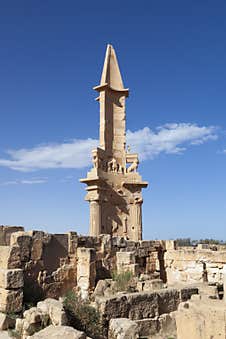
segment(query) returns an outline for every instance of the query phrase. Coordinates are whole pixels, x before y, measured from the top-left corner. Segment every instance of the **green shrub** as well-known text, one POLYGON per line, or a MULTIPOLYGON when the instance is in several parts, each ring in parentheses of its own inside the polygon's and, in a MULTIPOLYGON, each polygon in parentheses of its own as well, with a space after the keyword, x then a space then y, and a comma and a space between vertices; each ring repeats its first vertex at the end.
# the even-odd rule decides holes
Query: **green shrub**
POLYGON ((100 320, 100 316, 98 312, 95 308, 91 306, 89 302, 83 300, 77 295, 73 291, 69 291, 66 295, 64 299, 64 307, 68 317, 70 326, 71 326, 79 330, 83 331, 89 336, 95 339, 99 339, 102 334, 102 329, 100 320))
POLYGON ((17 331, 14 329, 9 329, 8 331, 9 337, 12 337, 16 339, 21 339, 21 334, 17 331))
POLYGON ((115 280, 115 285, 114 287, 116 291, 117 292, 121 291, 125 291, 129 292, 132 290, 133 274, 129 271, 128 271, 118 274, 114 272, 113 271, 112 278, 114 282, 115 280))

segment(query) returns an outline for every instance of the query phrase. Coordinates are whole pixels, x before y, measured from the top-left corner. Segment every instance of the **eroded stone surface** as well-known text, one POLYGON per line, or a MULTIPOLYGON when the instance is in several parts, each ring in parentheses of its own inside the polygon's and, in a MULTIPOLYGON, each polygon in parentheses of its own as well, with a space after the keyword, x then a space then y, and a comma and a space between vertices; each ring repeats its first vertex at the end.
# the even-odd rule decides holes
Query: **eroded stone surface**
POLYGON ((0 313, 0 331, 9 330, 7 329, 14 328, 16 321, 15 319, 4 313, 0 313))
POLYGON ((9 289, 18 289, 23 287, 23 270, 21 269, 0 269, 0 288, 9 289))
POLYGON ((22 310, 23 300, 23 291, 19 289, 20 290, 8 290, 0 288, 0 312, 11 313, 17 313, 21 311, 22 310))
POLYGON ((47 339, 45 338, 52 339, 85 339, 87 338, 84 332, 79 331, 67 326, 55 326, 51 325, 36 333, 29 338, 36 339, 47 339))
POLYGON ((139 333, 137 323, 129 319, 125 318, 120 318, 118 319, 111 319, 110 321, 108 337, 110 339, 135 339, 139 338, 139 333))
POLYGON ((0 259, 0 268, 4 269, 8 269, 21 268, 21 261, 20 250, 19 246, 0 246, 0 254, 1 252, 0 259))
POLYGON ((67 320, 66 313, 65 313, 62 301, 57 300, 48 298, 48 299, 43 300, 45 301, 38 302, 37 307, 43 314, 48 314, 52 324, 56 326, 60 326, 67 325, 67 320))
POLYGON ((224 303, 217 300, 212 300, 205 297, 201 299, 201 300, 197 298, 185 303, 181 304, 176 314, 177 337, 185 339, 204 339, 209 338, 220 339, 226 337, 226 312, 224 303))

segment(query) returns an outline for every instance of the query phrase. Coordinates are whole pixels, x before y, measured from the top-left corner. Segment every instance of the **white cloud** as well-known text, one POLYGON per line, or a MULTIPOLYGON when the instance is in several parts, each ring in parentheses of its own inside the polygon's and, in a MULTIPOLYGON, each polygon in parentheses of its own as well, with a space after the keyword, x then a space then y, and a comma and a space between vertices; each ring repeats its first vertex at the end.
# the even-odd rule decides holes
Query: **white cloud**
POLYGON ((25 179, 19 180, 20 179, 16 180, 7 181, 0 183, 1 186, 15 185, 22 184, 28 185, 37 184, 42 184, 47 182, 47 179, 25 179))
POLYGON ((0 166, 8 167, 15 170, 27 172, 40 169, 67 168, 82 168, 88 166, 90 163, 90 154, 91 150, 97 146, 98 141, 93 139, 81 140, 76 140, 66 143, 66 142, 59 144, 50 144, 36 147, 29 149, 11 150, 7 152, 11 159, 0 159, 0 166))
MULTIPOLYGON (((168 124, 159 127, 155 130, 151 130, 148 126, 135 132, 127 131, 127 142, 131 147, 131 152, 138 152, 141 160, 152 159, 161 153, 174 154, 179 154, 185 151, 189 145, 199 145, 209 140, 217 140, 217 128, 213 126, 204 126, 200 127, 196 124, 182 123, 168 124)), ((0 159, 0 166, 4 166, 15 170, 27 172, 35 170, 61 168, 81 168, 89 166, 91 162, 91 150, 98 145, 98 141, 93 139, 80 140, 76 139, 69 142, 65 142, 57 144, 50 144, 39 146, 29 149, 23 149, 6 151, 10 159, 0 159)))
POLYGON ((209 140, 215 140, 218 138, 217 133, 217 128, 213 126, 208 127, 204 126, 200 127, 195 124, 184 123, 166 124, 157 128, 156 131, 152 131, 150 128, 146 127, 142 129, 135 132, 127 131, 127 142, 131 147, 131 151, 139 153, 140 160, 152 159, 161 153, 174 154, 180 154, 184 152, 189 145, 199 145, 209 140))

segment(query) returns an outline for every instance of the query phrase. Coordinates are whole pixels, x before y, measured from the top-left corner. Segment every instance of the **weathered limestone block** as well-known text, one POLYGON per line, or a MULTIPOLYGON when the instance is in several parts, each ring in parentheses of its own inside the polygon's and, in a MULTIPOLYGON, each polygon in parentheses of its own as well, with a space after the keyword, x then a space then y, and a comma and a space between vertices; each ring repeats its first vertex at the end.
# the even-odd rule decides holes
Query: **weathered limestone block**
POLYGON ((21 268, 21 263, 20 250, 19 246, 0 246, 0 267, 4 269, 10 269, 21 268))
POLYGON ((51 325, 36 333, 29 338, 32 339, 47 339, 45 338, 52 339, 60 338, 67 339, 85 339, 87 338, 84 332, 79 331, 72 328, 73 327, 65 326, 55 326, 51 325))
POLYGON ((15 245, 19 246, 20 249, 21 261, 28 261, 30 257, 31 249, 31 244, 32 236, 28 233, 30 232, 15 232, 17 233, 12 233, 10 240, 10 244, 11 246, 15 245))
POLYGON ((176 250, 177 248, 177 244, 176 240, 165 240, 165 250, 176 250))
POLYGON ((91 236, 84 236, 80 235, 78 238, 78 247, 92 248, 96 248, 100 242, 100 241, 99 237, 91 236))
POLYGON ((0 339, 10 339, 13 338, 9 335, 8 331, 3 331, 1 332, 0 333, 0 339))
POLYGON ((176 337, 177 329, 176 327, 175 312, 172 312, 168 314, 162 314, 158 319, 158 330, 160 335, 165 338, 165 337, 168 338, 176 337))
POLYGON ((129 316, 129 310, 130 306, 128 303, 127 297, 128 296, 124 295, 123 296, 113 297, 105 299, 98 299, 96 300, 98 305, 99 310, 103 318, 104 322, 108 323, 112 318, 128 318, 129 316))
POLYGON ((117 263, 118 265, 123 264, 135 264, 135 252, 118 252, 116 253, 117 263))
POLYGON ((68 235, 68 250, 69 254, 76 254, 77 249, 78 245, 78 236, 76 232, 69 232, 68 235))
POLYGON ((180 292, 180 298, 182 302, 186 301, 190 299, 192 295, 197 295, 199 291, 199 289, 195 287, 184 287, 186 288, 182 288, 180 292))
POLYGON ((120 237, 118 236, 116 237, 112 237, 112 246, 118 248, 126 248, 127 246, 127 241, 124 237, 120 237))
POLYGON ((86 248, 82 247, 84 248, 78 248, 77 251, 77 256, 78 260, 77 265, 77 285, 80 291, 81 297, 84 299, 88 298, 89 290, 94 288, 95 286, 96 272, 96 253, 94 249, 92 248, 86 248))
POLYGON ((139 281, 137 285, 137 287, 139 291, 140 292, 144 291, 145 292, 151 291, 158 290, 163 288, 163 281, 160 279, 150 279, 152 280, 139 281))
POLYGON ((31 260, 36 261, 41 260, 43 256, 44 247, 49 244, 52 238, 52 235, 49 234, 42 231, 33 231, 35 230, 26 232, 26 234, 31 236, 32 237, 31 242, 31 260))
POLYGON ((67 289, 72 288, 77 285, 77 269, 75 264, 65 264, 60 267, 54 272, 53 271, 52 276, 55 282, 63 282, 65 286, 65 290, 69 290, 67 289))
POLYGON ((0 313, 0 331, 9 330, 7 329, 14 328, 16 321, 16 320, 12 318, 8 315, 4 313, 0 313))
POLYGON ((107 325, 111 318, 128 318, 132 320, 155 317, 159 314, 158 309, 158 293, 132 293, 130 294, 125 294, 121 296, 114 297, 103 299, 96 300, 99 307, 99 310, 102 315, 104 322, 104 326, 108 326, 107 325))
POLYGON ((141 319, 146 318, 152 318, 158 315, 159 313, 158 298, 158 294, 153 292, 154 293, 136 293, 128 294, 127 297, 129 308, 129 318, 133 320, 141 319))
POLYGON ((18 289, 23 287, 23 270, 21 269, 0 269, 0 288, 9 289, 18 289))
POLYGON ((165 254, 165 265, 167 273, 167 280, 169 284, 173 284, 176 282, 181 282, 181 281, 190 283, 201 282, 205 279, 212 283, 222 283, 222 272, 223 266, 226 262, 226 252, 224 248, 219 250, 203 249, 183 248, 179 248, 176 250, 167 250, 165 254))
POLYGON ((158 296, 159 314, 169 313, 177 310, 178 306, 180 302, 180 291, 175 289, 164 289, 166 290, 162 290, 158 291, 158 296))
POLYGON ((20 290, 8 290, 0 288, 0 312, 11 313, 17 313, 21 311, 22 310, 23 296, 23 291, 19 289, 20 290))
POLYGON ((108 337, 110 339, 135 339, 139 338, 138 326, 137 326, 136 322, 126 318, 119 318, 117 319, 111 319, 110 321, 108 337))
POLYGON ((65 312, 64 309, 62 301, 57 300, 49 298, 47 299, 43 300, 45 301, 38 302, 37 307, 43 314, 48 314, 51 321, 54 326, 62 326, 67 325, 67 317, 65 312))
POLYGON ((16 320, 15 328, 16 332, 22 336, 23 330, 23 325, 24 319, 18 318, 16 320))
POLYGON ((31 259, 35 261, 41 260, 43 252, 43 243, 42 239, 34 239, 32 243, 31 254, 31 259))
POLYGON ((99 297, 103 297, 108 289, 111 288, 112 282, 112 280, 110 279, 103 279, 105 280, 100 280, 98 281, 94 291, 93 296, 94 298, 99 297))
POLYGON ((24 319, 17 319, 16 324, 16 328, 17 332, 21 334, 22 338, 27 338, 27 336, 31 336, 32 335, 41 328, 47 324, 49 319, 47 317, 45 318, 41 311, 36 307, 33 307, 28 310, 24 312, 23 317, 24 315, 24 319))
POLYGON ((155 241, 149 240, 141 240, 143 241, 139 241, 140 245, 140 247, 145 248, 149 248, 149 249, 153 247, 154 247, 155 243, 155 241))
POLYGON ((176 322, 174 312, 173 312, 169 314, 163 314, 158 317, 146 319, 139 320, 135 320, 138 326, 139 331, 139 335, 142 337, 150 337, 157 338, 155 337, 162 338, 172 338, 176 337, 176 322))
POLYGON ((138 326, 139 335, 142 337, 151 336, 155 335, 158 333, 159 327, 158 317, 154 317, 156 318, 151 318, 136 320, 136 322, 138 326))
POLYGON ((102 234, 100 235, 101 243, 101 251, 102 253, 111 252, 112 246, 112 239, 111 235, 107 234, 102 234))
POLYGON ((184 303, 180 304, 178 311, 175 313, 176 317, 177 335, 178 338, 189 339, 204 339, 209 338, 220 339, 226 337, 226 312, 224 303, 218 300, 212 300, 208 298, 202 298, 202 300, 194 300, 184 303))
POLYGON ((19 231, 24 231, 24 228, 20 226, 7 226, 1 225, 0 228, 0 245, 3 246, 9 246, 10 244, 10 238, 12 233, 19 231))
POLYGON ((43 301, 38 303, 37 307, 33 307, 23 313, 23 319, 16 319, 16 329, 18 333, 20 333, 21 337, 24 339, 38 331, 42 328, 48 326, 50 323, 55 326, 61 326, 67 324, 67 319, 66 314, 63 307, 63 303, 60 301, 52 299, 47 299, 43 301))
POLYGON ((116 253, 117 273, 121 273, 129 271, 130 272, 135 275, 136 275, 138 270, 138 266, 135 261, 135 252, 116 252, 116 253))

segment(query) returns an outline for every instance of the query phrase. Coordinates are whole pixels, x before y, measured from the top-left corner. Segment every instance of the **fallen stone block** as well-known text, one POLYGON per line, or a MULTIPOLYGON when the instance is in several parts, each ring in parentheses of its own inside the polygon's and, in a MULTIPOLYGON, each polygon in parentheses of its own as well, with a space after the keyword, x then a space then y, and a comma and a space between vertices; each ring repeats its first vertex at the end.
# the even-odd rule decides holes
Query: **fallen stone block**
POLYGON ((158 319, 158 323, 159 332, 162 336, 166 336, 167 338, 176 337, 176 331, 177 333, 175 314, 177 312, 172 312, 168 314, 162 314, 158 319))
POLYGON ((135 339, 139 338, 138 326, 137 326, 136 322, 133 321, 129 319, 124 318, 120 318, 116 319, 111 319, 109 327, 108 339, 135 339))
POLYGON ((23 270, 21 269, 0 269, 0 288, 9 289, 18 289, 23 287, 23 270))
POLYGON ((68 325, 67 324, 67 318, 66 314, 64 310, 63 304, 61 301, 49 298, 48 298, 43 301, 39 302, 38 301, 37 308, 44 314, 50 315, 49 316, 49 317, 53 325, 58 326, 68 325))
POLYGON ((199 291, 198 288, 194 287, 185 287, 187 288, 182 288, 180 293, 180 297, 182 302, 187 300, 191 298, 192 295, 197 295, 199 291))
POLYGON ((12 318, 6 314, 4 313, 0 313, 0 331, 9 330, 7 329, 14 328, 15 326, 16 320, 12 318))
POLYGON ((32 335, 36 332, 40 330, 40 328, 43 328, 43 326, 47 326, 49 320, 49 316, 48 318, 43 314, 35 307, 33 307, 28 310, 24 312, 23 317, 24 315, 24 319, 17 319, 16 326, 17 331, 22 335, 22 338, 28 338, 26 337, 32 335))
POLYGON ((32 339, 47 339, 45 338, 52 339, 62 338, 65 339, 86 339, 86 337, 85 333, 74 329, 72 327, 66 326, 55 326, 51 325, 36 333, 29 338, 32 339))
POLYGON ((17 290, 8 290, 0 288, 0 312, 11 313, 17 313, 21 311, 22 310, 23 298, 23 292, 21 289, 17 290))
POLYGON ((143 337, 150 336, 154 335, 158 333, 158 317, 156 317, 152 319, 150 318, 146 319, 136 320, 137 325, 138 327, 139 335, 143 337))
POLYGON ((21 268, 21 263, 20 250, 19 246, 0 246, 0 254, 1 252, 0 259, 0 267, 3 269, 10 269, 21 268))
POLYGON ((0 333, 0 339, 12 339, 11 335, 10 337, 8 331, 3 331, 1 332, 0 333))
POLYGON ((9 246, 10 244, 10 238, 12 233, 19 231, 24 231, 24 228, 21 226, 7 226, 1 225, 0 228, 0 245, 3 246, 9 246))
POLYGON ((158 291, 158 299, 159 311, 159 315, 166 313, 169 313, 177 310, 178 306, 180 302, 180 291, 175 289, 164 289, 158 291))
POLYGON ((15 245, 20 247, 20 253, 21 261, 28 261, 30 257, 31 249, 31 244, 32 236, 28 233, 30 232, 15 232, 17 233, 12 233, 10 240, 10 245, 13 246, 15 245))
POLYGON ((152 293, 132 293, 127 295, 127 302, 129 306, 129 312, 128 317, 133 320, 136 320, 146 318, 152 318, 158 315, 159 313, 158 298, 158 294, 154 292, 152 293))

